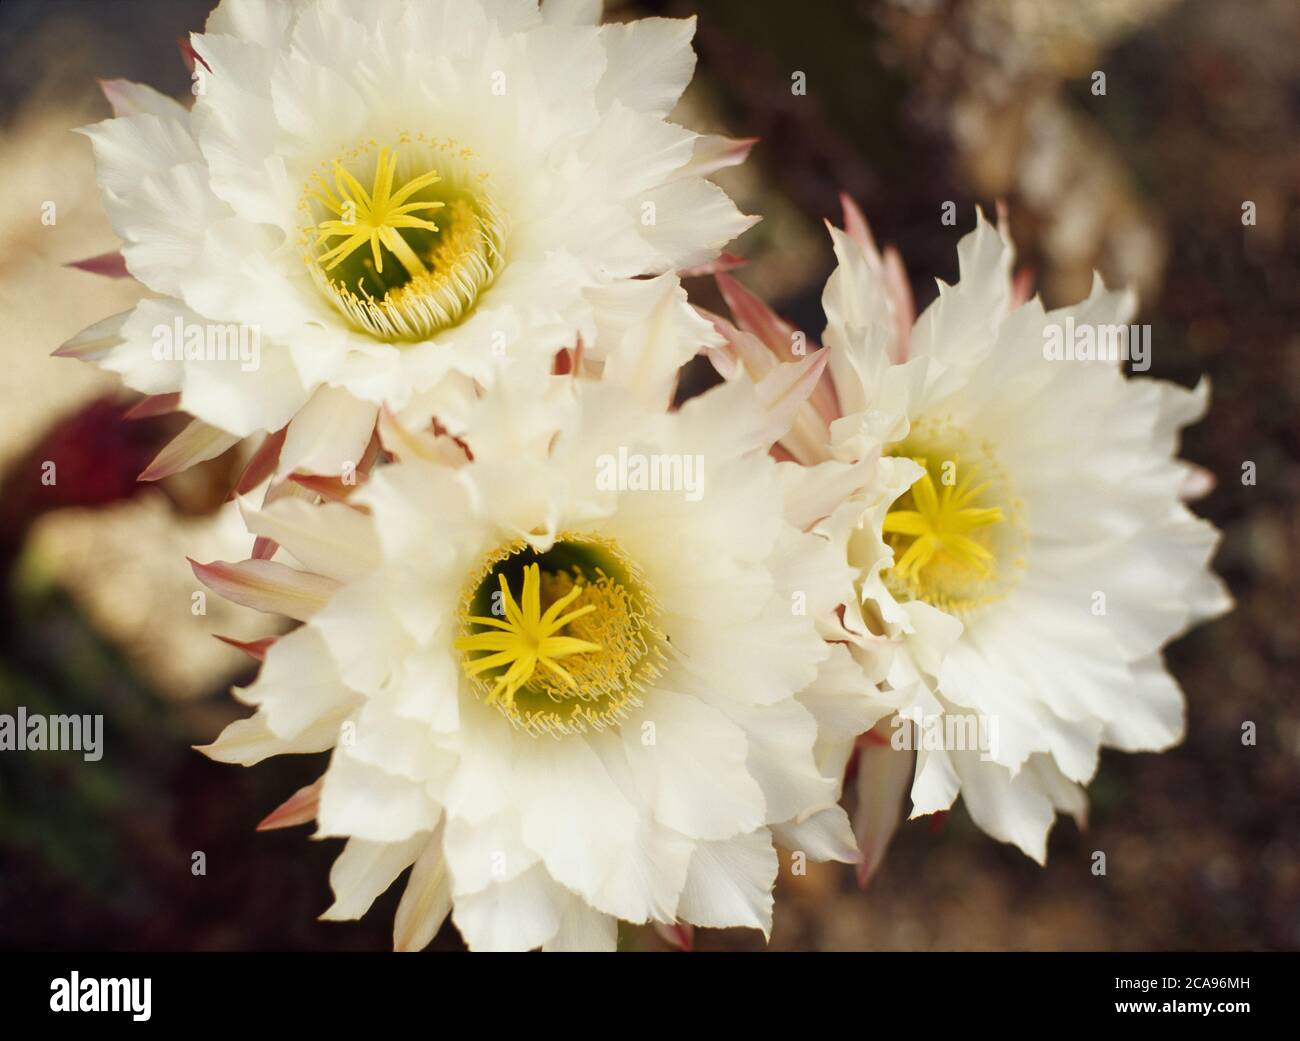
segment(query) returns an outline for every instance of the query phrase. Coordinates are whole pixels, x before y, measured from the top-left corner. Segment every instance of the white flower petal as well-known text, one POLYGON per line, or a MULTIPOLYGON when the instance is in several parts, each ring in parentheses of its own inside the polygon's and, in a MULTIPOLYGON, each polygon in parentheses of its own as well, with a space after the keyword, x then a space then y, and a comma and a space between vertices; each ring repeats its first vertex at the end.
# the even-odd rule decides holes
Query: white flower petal
POLYGON ((450 912, 452 899, 450 881, 440 844, 435 838, 427 841, 414 863, 395 916, 394 927, 394 951, 421 951, 432 941, 450 912))
POLYGON ((778 869, 778 859, 768 830, 760 830, 722 842, 698 842, 694 851, 678 911, 679 918, 697 926, 724 928, 738 926, 757 928, 770 936, 773 902, 772 892, 778 869))
POLYGON ((330 884, 336 900, 320 917, 325 920, 349 920, 361 918, 375 899, 389 888, 400 873, 413 863, 422 847, 428 843, 428 834, 418 834, 401 843, 374 842, 353 838, 348 841, 343 851, 335 861, 330 873, 330 884))
POLYGON ((608 55, 608 67, 596 93, 602 107, 607 107, 617 100, 633 109, 666 115, 673 107, 693 75, 696 59, 691 44, 696 26, 695 18, 679 19, 650 18, 601 27, 601 37, 608 55))
POLYGON ((188 127, 188 114, 177 105, 180 115, 161 115, 146 111, 130 116, 106 120, 80 130, 91 141, 99 172, 99 184, 108 192, 121 196, 138 190, 145 179, 165 173, 173 167, 199 162, 201 156, 188 127))
POLYGON ((593 25, 599 23, 602 11, 603 0, 542 0, 541 10, 543 18, 549 23, 562 24, 593 25))
POLYGON ((495 883, 483 890, 457 899, 453 911, 453 920, 472 951, 525 951, 542 946, 557 936, 570 896, 550 879, 540 864, 509 881, 495 883))
POLYGON ((644 203, 653 204, 653 224, 642 221, 641 234, 657 252, 664 267, 681 268, 705 263, 725 246, 755 224, 759 218, 742 214, 723 190, 711 182, 698 178, 684 178, 646 192, 639 211, 645 213, 644 203))
POLYGON ((318 826, 317 837, 345 836, 387 843, 405 842, 418 833, 431 831, 438 823, 440 811, 419 786, 354 757, 345 743, 336 747, 323 781, 317 818, 318 826))
POLYGON ((621 851, 634 838, 638 815, 610 778, 596 753, 582 739, 562 742, 537 741, 517 746, 520 754, 516 765, 522 840, 541 857, 552 879, 590 900, 608 878, 621 851))
POLYGON ((198 751, 219 762, 250 766, 275 755, 316 753, 329 749, 337 741, 342 717, 328 717, 317 722, 290 740, 278 737, 270 729, 264 714, 260 712, 250 717, 234 721, 226 727, 214 742, 205 746, 196 746, 198 751))
POLYGON ((443 842, 453 892, 456 897, 482 892, 494 884, 509 882, 539 863, 541 857, 522 842, 519 813, 511 809, 481 821, 471 822, 465 818, 449 817, 443 842))
POLYGON ((762 790, 747 769, 748 743, 744 731, 715 709, 694 698, 657 688, 649 702, 621 726, 624 749, 635 770, 644 777, 656 818, 666 826, 694 838, 723 839, 753 831, 765 822, 766 808, 762 790))
POLYGON ((271 539, 287 550, 308 570, 342 581, 360 577, 377 566, 380 558, 373 524, 369 518, 350 506, 340 503, 324 503, 314 507, 300 498, 283 498, 269 504, 260 511, 241 498, 240 511, 250 532, 271 539))
POLYGON ((246 704, 257 706, 269 730, 280 738, 290 740, 324 720, 337 720, 355 706, 358 697, 340 682, 318 633, 310 627, 303 627, 278 638, 267 650, 263 666, 256 679, 249 687, 236 691, 236 696, 246 704))
POLYGON ((863 858, 855 841, 853 828, 844 809, 837 805, 818 811, 804 819, 794 819, 771 826, 771 833, 776 844, 792 852, 801 852, 814 861, 836 861, 842 863, 856 863, 863 858))
POLYGON ((617 945, 617 921, 614 917, 595 910, 578 897, 571 897, 563 911, 557 933, 543 945, 543 950, 550 952, 580 953, 613 952, 617 945))
POLYGON ((378 411, 375 405, 356 398, 342 388, 320 387, 289 425, 280 459, 280 473, 299 471, 355 480, 355 471, 372 436, 378 411))

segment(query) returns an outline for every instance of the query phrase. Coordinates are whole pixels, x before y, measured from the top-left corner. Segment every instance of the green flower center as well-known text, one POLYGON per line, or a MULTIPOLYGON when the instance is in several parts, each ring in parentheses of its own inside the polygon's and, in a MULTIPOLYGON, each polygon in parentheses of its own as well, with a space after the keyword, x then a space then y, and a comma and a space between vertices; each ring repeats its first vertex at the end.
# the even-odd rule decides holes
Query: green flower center
POLYGON ((507 544, 488 556, 466 586, 459 613, 461 634, 454 643, 462 653, 461 669, 479 695, 527 732, 571 733, 617 724, 639 701, 643 686, 662 672, 664 638, 656 625, 657 607, 641 573, 613 542, 594 535, 562 535, 550 550, 539 554, 523 541, 507 544))
POLYGON ((490 198, 486 177, 473 171, 473 154, 450 143, 404 134, 395 148, 376 148, 374 141, 330 161, 310 179, 302 196, 304 261, 321 291, 357 328, 385 341, 421 340, 462 320, 504 265, 505 220, 490 198))

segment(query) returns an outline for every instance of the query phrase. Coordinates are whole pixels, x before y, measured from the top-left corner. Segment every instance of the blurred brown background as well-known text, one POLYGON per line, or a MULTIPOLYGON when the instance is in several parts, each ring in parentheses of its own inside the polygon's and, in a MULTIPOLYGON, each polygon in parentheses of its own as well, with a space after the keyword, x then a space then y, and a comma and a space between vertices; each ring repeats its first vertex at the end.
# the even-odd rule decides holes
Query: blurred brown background
MULTIPOLYGON (((975 205, 1007 200, 1018 251, 1050 305, 1084 296, 1092 269, 1139 290, 1154 346, 1152 375, 1190 385, 1207 372, 1215 384, 1211 415, 1187 435, 1184 454, 1217 475, 1219 486, 1198 508, 1225 531, 1217 565, 1238 599, 1237 612, 1173 645, 1168 657, 1190 700, 1187 742, 1164 756, 1103 755, 1087 833, 1062 820, 1053 835, 1046 870, 978 833, 959 809, 943 820, 905 823, 870 890, 858 892, 849 867, 814 866, 807 877, 782 879, 771 946, 776 950, 1300 948, 1300 636, 1296 574, 1300 553, 1300 8, 1291 0, 821 0, 664 0, 607 6, 608 17, 699 14, 699 69, 680 116, 691 127, 763 138, 747 165, 720 178, 745 210, 766 218, 732 248, 753 260, 739 276, 815 335, 822 327, 819 293, 833 261, 820 221, 838 217, 839 190, 859 200, 879 240, 900 247, 921 305, 934 298, 933 277, 956 279, 955 240, 973 225, 975 205), (1108 875, 1091 875, 1092 851, 1106 851, 1108 875), (957 203, 958 228, 941 225, 941 206, 957 203), (1244 721, 1257 724, 1258 745, 1242 746, 1244 721), (1241 484, 1244 461, 1256 463, 1258 484, 1241 484), (1255 202, 1257 224, 1242 226, 1244 202, 1255 202), (791 93, 794 73, 806 74, 807 95, 791 93), (1106 73, 1105 96, 1092 92, 1096 71, 1106 73)), ((89 143, 68 130, 109 115, 95 78, 139 79, 180 97, 190 84, 174 40, 204 23, 207 0, 7 0, 0 8, 0 579, 0 711, 104 713, 106 756, 93 765, 72 754, 0 753, 0 946, 21 949, 385 949, 396 890, 360 924, 319 924, 335 842, 307 842, 304 829, 256 835, 256 821, 320 771, 319 757, 272 761, 250 770, 213 764, 190 750, 239 713, 225 691, 251 677, 248 660, 210 637, 270 634, 268 619, 210 600, 206 617, 190 614, 194 583, 183 557, 238 559, 250 544, 223 498, 241 461, 226 456, 160 486, 138 487, 133 478, 173 430, 174 419, 121 421, 132 400, 111 378, 48 353, 87 324, 131 305, 140 288, 63 266, 117 247, 96 197, 89 143), (39 483, 42 461, 58 464, 56 489, 39 483), (190 874, 192 852, 207 854, 207 876, 190 874), (57 225, 41 224, 42 202, 57 203, 57 225)), ((697 935, 698 948, 759 949, 762 937, 740 931, 697 935)), ((628 949, 665 949, 653 930, 628 930, 628 949)), ((717 305, 711 285, 690 284, 699 303, 717 305)), ((449 925, 434 946, 460 946, 449 925)))

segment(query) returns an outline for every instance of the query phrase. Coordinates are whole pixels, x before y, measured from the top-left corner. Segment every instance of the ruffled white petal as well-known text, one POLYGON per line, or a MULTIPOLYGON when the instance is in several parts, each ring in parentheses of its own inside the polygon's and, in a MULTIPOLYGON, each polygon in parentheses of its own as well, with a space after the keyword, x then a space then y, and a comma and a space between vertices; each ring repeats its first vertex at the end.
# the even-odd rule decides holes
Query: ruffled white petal
POLYGON ((287 473, 295 470, 355 480, 355 473, 373 433, 378 410, 373 404, 355 398, 344 389, 335 387, 320 387, 289 425, 279 463, 280 472, 287 473))
POLYGON ((339 739, 343 742, 336 747, 322 785, 318 816, 318 837, 351 836, 379 842, 405 842, 417 833, 431 831, 438 823, 440 816, 439 808, 420 788, 410 784, 408 780, 360 760, 349 752, 346 722, 339 739))
POLYGON ((768 831, 761 829, 741 838, 726 842, 701 842, 696 844, 678 912, 680 918, 697 926, 719 926, 740 925, 759 929, 770 936, 773 904, 772 891, 778 868, 777 854, 768 831))
POLYGON ((320 917, 326 920, 348 920, 360 918, 369 908, 373 901, 390 887, 400 873, 413 863, 421 847, 427 844, 428 835, 415 835, 407 841, 398 843, 373 842, 354 838, 348 841, 343 851, 335 861, 330 873, 330 884, 336 900, 320 917))
POLYGON ((562 953, 580 953, 611 952, 616 949, 618 931, 616 918, 597 911, 579 898, 571 897, 562 913, 559 928, 554 937, 543 945, 544 951, 562 953))
POLYGON ((559 933, 570 899, 565 890, 550 879, 542 866, 536 865, 510 881, 493 883, 484 890, 456 899, 452 918, 471 949, 478 951, 525 951, 545 945, 559 933))
POLYGON ((694 18, 680 19, 651 18, 601 27, 601 35, 608 57, 607 70, 597 90, 598 102, 605 108, 616 100, 633 109, 665 115, 673 108, 693 74, 696 60, 691 44, 696 27, 694 18))
POLYGON ((433 838, 426 843, 414 863, 395 916, 394 925, 394 951, 421 951, 432 941, 450 912, 452 901, 449 876, 440 844, 433 838))
POLYGON ((694 838, 724 840, 760 827, 766 820, 766 806, 762 790, 747 768, 748 742, 744 731, 717 710, 692 697, 659 688, 652 702, 630 716, 621 728, 624 749, 634 769, 641 776, 658 822, 694 838))

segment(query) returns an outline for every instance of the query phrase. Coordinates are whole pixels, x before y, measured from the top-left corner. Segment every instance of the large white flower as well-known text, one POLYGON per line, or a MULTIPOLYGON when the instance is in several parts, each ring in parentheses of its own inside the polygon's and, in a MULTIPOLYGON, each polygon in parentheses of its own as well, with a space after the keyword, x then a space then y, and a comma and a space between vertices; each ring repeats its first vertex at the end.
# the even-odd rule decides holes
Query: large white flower
MULTIPOLYGON (((856 570, 861 612, 843 620, 858 659, 895 715, 866 737, 859 763, 859 832, 864 880, 881 860, 909 779, 913 816, 946 810, 960 793, 975 823, 1041 862, 1057 809, 1082 817, 1101 746, 1130 751, 1162 750, 1182 739, 1183 695, 1162 664, 1161 647, 1195 623, 1228 610, 1230 599, 1207 566, 1219 536, 1182 501, 1205 477, 1175 458, 1179 429, 1203 414, 1209 390, 1125 377, 1118 355, 1135 308, 1132 294, 1106 291, 1098 279, 1085 302, 1049 312, 1011 277, 1013 254, 1005 235, 984 220, 958 246, 961 275, 913 324, 913 303, 896 253, 879 254, 860 214, 846 201, 846 231, 831 230, 839 265, 825 288, 827 380, 782 444, 803 485, 833 498, 844 489, 848 463, 883 456, 874 477, 843 497, 822 527, 840 542, 856 570)), ((762 304, 724 276, 723 283, 742 329, 717 321, 744 358, 759 356, 759 342, 789 354, 788 330, 762 304)))
POLYGON ((320 835, 350 839, 330 876, 337 899, 326 918, 356 918, 412 863, 396 922, 397 948, 427 944, 448 911, 472 949, 613 948, 618 920, 770 929, 777 842, 817 859, 856 860, 852 828, 836 801, 854 738, 875 720, 849 654, 818 636, 852 574, 826 538, 803 531, 808 504, 790 502, 769 448, 821 372, 820 359, 783 366, 762 383, 732 382, 669 412, 677 368, 712 332, 688 312, 675 277, 664 276, 603 290, 612 319, 597 331, 606 351, 599 381, 581 357, 571 375, 541 377, 507 369, 490 389, 462 401, 463 438, 411 430, 381 419, 381 437, 399 462, 381 466, 345 500, 318 504, 287 498, 245 514, 252 531, 279 544, 300 566, 269 560, 198 566, 201 579, 238 602, 303 619, 305 625, 272 644, 257 682, 236 694, 259 711, 231 725, 207 751, 214 759, 249 764, 273 754, 334 749, 322 782, 273 816, 273 825, 317 819, 320 835))
POLYGON ((200 422, 168 459, 168 468, 212 455, 242 436, 287 427, 279 468, 331 474, 362 457, 381 403, 398 410, 452 371, 489 383, 496 365, 531 358, 543 364, 578 331, 591 344, 596 321, 590 290, 615 280, 702 264, 751 223, 704 174, 742 159, 750 143, 697 135, 666 120, 694 71, 693 20, 650 19, 600 26, 600 0, 595 0, 451 0, 223 0, 191 43, 198 59, 192 111, 146 87, 118 82, 105 86, 119 116, 84 130, 93 143, 103 198, 130 273, 159 295, 88 330, 64 349, 121 373, 128 385, 177 403, 200 422), (257 367, 216 357, 231 331, 259 337, 257 367), (181 361, 160 360, 160 340, 176 329, 205 339, 181 361))

